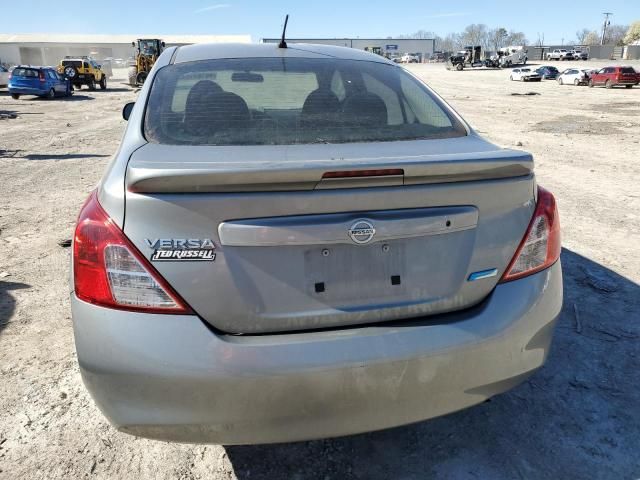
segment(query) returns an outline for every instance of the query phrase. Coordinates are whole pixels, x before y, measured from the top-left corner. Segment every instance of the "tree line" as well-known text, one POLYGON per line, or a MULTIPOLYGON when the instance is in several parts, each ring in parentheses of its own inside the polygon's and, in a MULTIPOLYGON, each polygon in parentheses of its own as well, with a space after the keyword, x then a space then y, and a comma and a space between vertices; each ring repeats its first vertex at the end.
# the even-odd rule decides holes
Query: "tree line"
MULTIPOLYGON (((484 24, 470 24, 461 33, 450 33, 443 37, 430 31, 420 30, 412 34, 399 35, 398 38, 411 39, 435 39, 436 49, 440 51, 457 51, 468 45, 479 45, 488 51, 496 51, 503 47, 513 45, 528 45, 529 41, 524 33, 507 29, 503 27, 490 28, 484 24)), ((608 25, 605 37, 605 44, 625 45, 640 41, 640 20, 629 25, 608 25)), ((576 38, 565 43, 569 44, 574 43, 578 45, 599 45, 601 41, 601 32, 585 28, 576 32, 576 38)), ((536 45, 544 46, 544 34, 538 34, 536 45)))
POLYGON ((460 49, 467 45, 478 45, 482 46, 484 50, 496 51, 500 48, 510 45, 527 45, 528 41, 524 33, 512 30, 508 30, 502 27, 490 28, 484 24, 470 24, 461 33, 450 33, 443 37, 429 31, 421 30, 409 35, 401 35, 397 38, 416 39, 435 39, 436 46, 437 50, 444 51, 455 51, 460 49))

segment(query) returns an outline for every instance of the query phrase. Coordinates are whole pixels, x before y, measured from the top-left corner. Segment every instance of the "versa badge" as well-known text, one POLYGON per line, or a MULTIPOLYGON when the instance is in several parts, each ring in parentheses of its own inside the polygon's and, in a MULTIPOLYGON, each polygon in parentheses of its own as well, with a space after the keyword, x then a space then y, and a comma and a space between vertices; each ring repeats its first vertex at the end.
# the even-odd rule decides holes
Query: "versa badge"
POLYGON ((210 239, 145 239, 148 246, 154 250, 150 261, 214 261, 216 256, 214 242, 210 239))

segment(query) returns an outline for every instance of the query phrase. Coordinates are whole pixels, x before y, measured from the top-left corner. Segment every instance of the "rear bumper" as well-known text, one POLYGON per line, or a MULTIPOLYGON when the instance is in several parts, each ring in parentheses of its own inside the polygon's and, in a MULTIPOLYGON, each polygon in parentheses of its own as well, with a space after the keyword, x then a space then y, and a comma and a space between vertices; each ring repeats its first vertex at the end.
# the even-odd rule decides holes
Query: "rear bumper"
POLYGON ((323 332, 244 337, 215 335, 197 317, 131 313, 105 309, 84 303, 71 295, 76 346, 83 380, 103 413, 120 431, 161 440, 231 444, 282 442, 345 435, 406 424, 446 414, 481 402, 516 385, 543 364, 547 356, 555 323, 562 306, 562 275, 559 261, 551 268, 534 275, 498 286, 487 301, 475 308, 445 317, 448 323, 432 324, 433 317, 421 324, 369 327, 323 332))
POLYGON ((10 94, 31 95, 41 96, 47 94, 48 90, 41 89, 32 87, 12 87, 10 84, 8 88, 10 94))

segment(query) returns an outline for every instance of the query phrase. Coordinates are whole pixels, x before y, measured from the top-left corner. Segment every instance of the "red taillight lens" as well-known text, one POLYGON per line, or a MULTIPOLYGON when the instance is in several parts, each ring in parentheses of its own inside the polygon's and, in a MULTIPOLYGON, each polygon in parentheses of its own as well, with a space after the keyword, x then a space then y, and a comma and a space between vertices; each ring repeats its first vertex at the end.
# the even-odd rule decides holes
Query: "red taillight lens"
POLYGON ((75 232, 73 250, 73 261, 75 293, 79 299, 98 305, 117 309, 158 313, 188 314, 193 312, 136 248, 102 208, 98 201, 96 192, 93 192, 81 210, 75 232))
POLYGON ((514 280, 536 273, 553 265, 559 258, 561 250, 561 241, 559 217, 555 197, 549 192, 538 185, 538 198, 535 212, 523 239, 501 280, 503 282, 514 280))

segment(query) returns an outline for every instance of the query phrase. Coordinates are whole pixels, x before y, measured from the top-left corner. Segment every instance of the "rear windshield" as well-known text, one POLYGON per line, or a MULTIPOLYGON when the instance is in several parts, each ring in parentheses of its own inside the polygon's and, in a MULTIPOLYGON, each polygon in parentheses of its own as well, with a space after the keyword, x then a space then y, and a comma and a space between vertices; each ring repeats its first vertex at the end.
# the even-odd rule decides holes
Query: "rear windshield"
POLYGON ((63 66, 67 66, 82 67, 82 61, 76 60, 64 60, 62 63, 63 66))
POLYGON ((210 60, 170 65, 159 70, 152 86, 146 110, 144 129, 147 139, 153 143, 200 145, 273 145, 389 141, 457 137, 466 135, 466 130, 428 90, 400 67, 374 62, 331 59, 283 58, 247 58, 210 60))
POLYGON ((38 70, 26 68, 15 68, 12 73, 12 76, 17 77, 37 77, 40 75, 39 74, 38 70))

